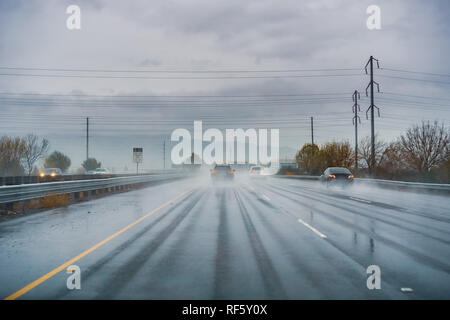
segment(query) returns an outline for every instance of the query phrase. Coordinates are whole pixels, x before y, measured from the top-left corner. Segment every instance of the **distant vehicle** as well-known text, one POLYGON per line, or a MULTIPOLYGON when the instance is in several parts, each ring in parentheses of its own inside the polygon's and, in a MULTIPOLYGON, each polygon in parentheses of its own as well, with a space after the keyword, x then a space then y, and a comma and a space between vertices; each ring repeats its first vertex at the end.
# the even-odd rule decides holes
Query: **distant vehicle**
POLYGON ((93 175, 102 175, 109 174, 108 170, 103 168, 98 168, 94 170, 90 170, 86 173, 88 174, 93 175))
POLYGON ((343 186, 347 186, 352 184, 354 180, 354 175, 347 168, 343 167, 328 167, 324 172, 319 178, 322 183, 326 183, 327 186, 331 185, 335 185, 339 184, 343 186))
POLYGON ((213 168, 215 169, 211 169, 211 178, 216 179, 232 179, 234 178, 235 170, 229 165, 217 165, 213 168))
POLYGON ((249 171, 249 174, 252 175, 261 175, 262 171, 263 168, 260 166, 252 166, 249 171))
POLYGON ((38 175, 40 178, 49 177, 54 177, 62 175, 62 173, 61 169, 57 168, 46 168, 42 170, 41 170, 38 175))

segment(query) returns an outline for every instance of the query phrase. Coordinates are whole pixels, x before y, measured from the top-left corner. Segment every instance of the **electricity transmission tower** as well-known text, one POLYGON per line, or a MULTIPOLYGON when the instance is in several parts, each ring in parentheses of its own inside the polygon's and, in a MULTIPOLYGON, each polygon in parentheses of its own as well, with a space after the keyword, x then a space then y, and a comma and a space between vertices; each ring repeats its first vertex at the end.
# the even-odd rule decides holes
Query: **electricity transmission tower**
POLYGON ((371 163, 369 172, 372 176, 375 166, 375 140, 374 117, 374 109, 376 108, 378 113, 378 117, 380 117, 380 112, 378 107, 374 103, 374 84, 378 85, 377 86, 377 90, 379 93, 379 84, 373 80, 373 63, 375 60, 377 64, 377 68, 379 68, 379 61, 372 56, 371 56, 366 64, 365 69, 366 75, 368 72, 368 65, 370 68, 370 81, 366 89, 366 96, 368 96, 368 89, 370 86, 370 96, 371 102, 369 107, 366 112, 366 117, 368 120, 368 115, 369 109, 371 114, 371 156, 370 163, 371 163))

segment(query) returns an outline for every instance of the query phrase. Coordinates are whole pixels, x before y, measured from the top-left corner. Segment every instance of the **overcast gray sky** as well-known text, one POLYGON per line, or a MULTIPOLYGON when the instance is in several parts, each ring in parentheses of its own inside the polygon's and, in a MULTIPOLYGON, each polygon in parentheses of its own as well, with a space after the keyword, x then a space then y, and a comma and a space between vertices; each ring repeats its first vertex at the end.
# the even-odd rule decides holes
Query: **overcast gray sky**
POLYGON ((99 159, 107 167, 132 167, 131 147, 144 146, 144 168, 162 167, 163 138, 168 139, 174 129, 184 127, 191 130, 194 120, 202 120, 205 127, 232 128, 280 128, 281 157, 292 156, 294 151, 310 140, 309 116, 315 119, 315 140, 318 144, 333 140, 348 140, 354 142, 351 107, 351 95, 355 89, 361 92, 361 115, 360 138, 370 133, 370 124, 364 114, 368 104, 364 91, 369 79, 362 70, 370 55, 378 58, 383 69, 374 71, 382 93, 376 95, 376 104, 381 110, 381 118, 376 118, 376 130, 382 139, 393 140, 409 126, 422 120, 438 120, 448 125, 450 118, 449 9, 450 1, 417 1, 312 0, 298 1, 262 0, 116 1, 91 0, 79 1, 35 1, 1 0, 0 5, 0 135, 17 135, 33 133, 49 138, 52 149, 66 152, 72 158, 73 168, 78 167, 85 156, 84 123, 87 116, 91 118, 91 155, 99 159), (67 30, 66 25, 66 7, 72 3, 81 7, 81 30, 67 30), (368 30, 366 9, 371 3, 381 7, 381 30, 368 30))

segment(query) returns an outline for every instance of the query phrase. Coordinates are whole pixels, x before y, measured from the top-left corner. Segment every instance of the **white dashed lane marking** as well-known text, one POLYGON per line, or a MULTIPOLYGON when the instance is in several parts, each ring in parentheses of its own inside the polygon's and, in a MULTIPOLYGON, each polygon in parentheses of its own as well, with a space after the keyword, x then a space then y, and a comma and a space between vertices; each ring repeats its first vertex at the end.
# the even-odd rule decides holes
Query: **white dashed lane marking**
POLYGON ((318 230, 302 220, 303 219, 298 219, 299 222, 305 226, 318 235, 323 238, 327 238, 327 236, 326 235, 322 233, 318 230))
POLYGON ((371 201, 363 199, 352 197, 348 197, 352 200, 357 201, 365 203, 372 203, 371 201))

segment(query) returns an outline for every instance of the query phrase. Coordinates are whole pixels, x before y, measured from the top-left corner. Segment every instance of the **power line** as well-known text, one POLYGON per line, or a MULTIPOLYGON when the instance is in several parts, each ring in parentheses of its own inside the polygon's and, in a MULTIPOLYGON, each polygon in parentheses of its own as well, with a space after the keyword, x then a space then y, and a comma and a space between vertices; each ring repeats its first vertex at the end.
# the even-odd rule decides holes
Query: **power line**
MULTIPOLYGON (((254 98, 277 97, 296 97, 319 96, 346 96, 349 92, 340 92, 328 93, 324 92, 320 93, 300 94, 271 94, 249 95, 104 95, 82 94, 67 94, 47 93, 13 92, 0 92, 0 95, 33 96, 43 96, 70 97, 83 98, 88 97, 111 98, 116 98, 120 99, 125 98, 200 98, 204 99, 215 98, 254 98)), ((445 100, 450 101, 450 98, 435 97, 414 95, 402 93, 381 91, 380 94, 394 95, 426 99, 445 100)))
MULTIPOLYGON (((302 123, 307 124, 311 121, 305 117, 305 114, 293 114, 282 118, 274 118, 269 116, 264 118, 251 118, 247 119, 237 118, 218 117, 212 118, 203 118, 204 124, 209 124, 240 123, 302 123)), ((147 119, 143 117, 135 118, 118 117, 90 116, 90 121, 92 118, 100 124, 140 124, 144 125, 149 124, 159 125, 182 124, 191 123, 197 118, 186 119, 186 117, 171 119, 155 119, 149 118, 147 119)), ((69 124, 82 122, 85 117, 80 116, 66 115, 52 116, 29 114, 24 114, 18 119, 16 114, 4 114, 1 118, 10 122, 21 123, 37 121, 44 124, 51 123, 65 123, 69 124)), ((316 116, 315 122, 319 124, 325 124, 334 123, 342 121, 346 122, 348 119, 340 113, 336 113, 336 116, 322 115, 316 116)), ((417 120, 418 117, 405 114, 385 113, 382 119, 417 120)), ((439 119, 448 119, 439 114, 439 119)))
POLYGON ((407 73, 420 74, 434 76, 446 77, 450 77, 450 74, 445 74, 426 72, 414 71, 401 69, 385 68, 380 68, 381 70, 385 70, 399 72, 407 73))
MULTIPOLYGON (((0 70, 42 71, 51 72, 75 72, 98 73, 179 73, 183 74, 188 73, 253 73, 287 73, 310 72, 324 72, 347 71, 362 71, 362 68, 315 68, 311 69, 307 68, 268 69, 209 69, 196 69, 198 70, 190 69, 158 69, 158 67, 152 70, 132 69, 109 69, 87 68, 52 68, 30 67, 8 66, 0 66, 0 70)), ((446 74, 430 72, 383 67, 379 70, 385 71, 389 71, 405 73, 419 74, 431 76, 450 77, 450 74, 446 74)))
MULTIPOLYGON (((146 121, 129 121, 125 120, 121 121, 107 121, 103 120, 103 122, 94 123, 98 126, 118 126, 122 125, 127 126, 132 125, 136 126, 140 125, 144 126, 151 124, 154 126, 160 125, 169 126, 192 124, 194 120, 184 120, 162 121, 156 121, 152 120, 146 121)), ((287 124, 298 124, 300 119, 285 119, 275 120, 271 119, 261 120, 249 120, 237 121, 233 119, 228 121, 205 121, 204 124, 207 128, 214 125, 235 125, 274 124, 280 125, 287 124)), ((38 121, 42 119, 26 118, 14 121, 8 121, 9 124, 13 123, 16 124, 35 124, 36 126, 41 125, 46 126, 50 124, 57 124, 68 125, 72 124, 77 125, 81 123, 80 120, 74 120, 56 119, 44 121, 38 121)), ((335 125, 340 122, 345 123, 349 120, 342 117, 342 119, 332 119, 322 120, 318 122, 320 127, 322 125, 327 126, 331 124, 335 125)), ((310 127, 305 120, 304 125, 310 127)))
POLYGON ((248 102, 252 103, 259 102, 291 102, 314 101, 326 101, 330 100, 333 101, 337 99, 344 99, 344 97, 314 97, 306 98, 266 99, 251 99, 229 100, 122 100, 118 101, 100 100, 59 100, 44 98, 31 98, 1 97, 0 95, 0 100, 8 102, 12 101, 13 102, 37 102, 50 103, 59 101, 65 103, 113 103, 118 105, 123 104, 127 104, 132 103, 136 104, 163 103, 203 103, 207 104, 214 103, 237 103, 248 102))
MULTIPOLYGON (((0 98, 3 107, 14 106, 19 106, 23 108, 33 108, 37 107, 42 108, 68 107, 85 108, 93 109, 94 108, 110 108, 121 109, 125 111, 132 109, 151 110, 155 109, 176 108, 180 109, 187 108, 206 108, 212 110, 219 108, 223 109, 228 108, 239 108, 246 107, 247 111, 255 108, 292 107, 304 106, 320 104, 340 104, 349 100, 345 98, 317 99, 267 100, 259 102, 254 100, 234 101, 222 101, 210 103, 202 101, 192 103, 168 101, 163 101, 159 102, 155 101, 146 102, 148 101, 129 102, 121 101, 121 103, 104 101, 62 101, 54 100, 12 99, 4 99, 0 98)), ((435 110, 449 111, 449 104, 440 104, 421 101, 414 101, 402 99, 389 99, 382 97, 378 98, 387 105, 396 105, 400 107, 408 107, 420 109, 428 111, 435 110)), ((42 110, 41 114, 46 111, 42 110)))
POLYGON ((390 92, 383 91, 382 94, 394 95, 399 96, 411 97, 416 98, 425 99, 430 100, 428 99, 441 100, 450 101, 450 98, 435 97, 427 96, 423 96, 407 94, 398 93, 390 92))
POLYGON ((425 82, 437 83, 444 84, 450 84, 450 82, 446 81, 441 81, 428 79, 424 79, 412 78, 396 76, 386 75, 379 75, 379 77, 390 78, 397 79, 414 81, 425 82))
POLYGON ((281 73, 288 72, 286 73, 301 72, 319 72, 342 71, 363 71, 359 68, 331 68, 309 69, 282 69, 244 70, 197 70, 139 70, 111 69, 107 69, 65 68, 47 68, 25 67, 12 67, 0 66, 0 69, 9 70, 43 71, 60 72, 83 72, 106 73, 281 73))
MULTIPOLYGON (((0 66, 1 70, 39 71, 54 72, 75 72, 98 73, 171 73, 169 74, 178 73, 182 74, 191 73, 195 74, 198 73, 206 73, 204 74, 213 73, 287 73, 310 72, 324 72, 347 71, 362 71, 362 68, 321 68, 309 69, 299 68, 277 69, 261 69, 257 70, 245 69, 206 69, 197 70, 191 69, 160 69, 156 68, 152 70, 132 69, 108 69, 86 68, 49 68, 51 67, 44 68, 36 67, 0 66)), ((382 70, 405 73, 419 74, 431 76, 450 77, 450 74, 446 74, 420 71, 384 67, 379 69, 382 70)))
POLYGON ((29 95, 36 96, 34 95, 45 96, 68 96, 80 98, 89 97, 95 97, 118 98, 242 98, 257 97, 255 98, 264 97, 281 97, 304 96, 318 96, 325 95, 323 96, 336 95, 346 95, 348 92, 326 93, 321 93, 299 94, 272 94, 250 95, 103 95, 81 94, 61 94, 39 93, 34 93, 24 92, 20 93, 16 92, 0 92, 0 95, 29 95))
POLYGON ((119 108, 123 110, 130 110, 140 108, 145 110, 146 109, 187 108, 205 108, 209 109, 220 108, 235 108, 250 107, 247 109, 251 111, 251 107, 265 108, 281 107, 290 107, 295 106, 299 107, 311 105, 324 104, 333 104, 347 102, 348 99, 339 100, 322 101, 301 101, 301 103, 292 101, 267 103, 261 102, 257 103, 253 102, 218 103, 189 104, 189 103, 178 104, 174 103, 170 104, 166 103, 146 103, 140 104, 130 103, 126 104, 84 103, 86 104, 78 103, 66 103, 62 102, 53 103, 22 101, 11 101, 2 103, 3 106, 42 107, 46 107, 50 108, 55 107, 75 107, 80 109, 83 108, 119 108))
POLYGON ((160 77, 152 76, 153 77, 145 76, 123 76, 79 75, 68 75, 46 74, 13 73, 0 73, 0 76, 30 77, 53 78, 74 78, 97 79, 133 79, 156 80, 211 80, 234 79, 271 79, 294 78, 320 78, 335 77, 358 76, 362 76, 362 73, 344 74, 313 75, 276 75, 254 76, 225 76, 203 77, 179 77, 173 77, 165 76, 167 77, 158 76, 160 77))
MULTIPOLYGON (((153 107, 163 108, 168 107, 205 107, 210 108, 230 106, 285 106, 296 105, 300 102, 305 105, 325 102, 328 103, 340 103, 348 100, 343 97, 325 97, 297 99, 270 99, 258 100, 254 99, 236 100, 211 100, 207 101, 201 100, 153 101, 155 100, 145 101, 122 100, 118 101, 98 100, 62 100, 23 98, 0 97, 4 106, 12 105, 13 106, 19 105, 24 107, 27 106, 52 107, 64 106, 85 107, 109 107, 114 108, 125 107, 129 108, 138 107, 152 108, 153 107)), ((443 104, 427 102, 421 100, 405 99, 398 98, 396 99, 379 97, 380 100, 392 104, 396 104, 392 102, 398 102, 425 109, 439 110, 439 106, 444 110, 449 110, 449 104, 443 104)), ((387 95, 396 95, 402 97, 409 97, 409 95, 386 92, 387 95)), ((417 97, 421 99, 429 98, 424 96, 411 96, 412 98, 417 97)), ((443 101, 446 101, 443 97, 443 101)))

